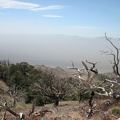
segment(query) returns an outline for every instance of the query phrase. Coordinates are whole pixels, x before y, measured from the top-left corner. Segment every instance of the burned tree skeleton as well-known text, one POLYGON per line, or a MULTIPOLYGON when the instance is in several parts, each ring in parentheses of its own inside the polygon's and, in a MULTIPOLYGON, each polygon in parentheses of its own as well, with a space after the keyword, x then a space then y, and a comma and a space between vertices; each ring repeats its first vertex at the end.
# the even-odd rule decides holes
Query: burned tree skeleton
MULTIPOLYGON (((78 77, 80 81, 80 84, 82 82, 85 87, 86 87, 88 92, 89 92, 89 107, 88 114, 88 118, 92 116, 93 114, 93 110, 95 106, 92 101, 95 94, 94 89, 92 87, 92 82, 94 79, 98 74, 98 70, 95 68, 97 63, 99 62, 94 63, 90 62, 89 63, 86 59, 86 64, 83 60, 82 63, 83 65, 87 74, 86 76, 88 77, 84 78, 82 75, 82 74, 81 70, 77 68, 75 68, 73 63, 72 62, 72 67, 67 67, 70 69, 76 70, 79 74, 78 73, 78 77), (87 65, 88 64, 92 65, 93 66, 89 69, 87 65)), ((77 77, 77 74, 76 75, 77 77)))
POLYGON ((115 51, 114 53, 113 50, 110 49, 109 51, 101 51, 102 53, 107 55, 112 56, 113 60, 111 63, 113 64, 112 69, 113 67, 113 73, 118 77, 120 77, 119 65, 120 61, 119 54, 120 48, 117 48, 112 41, 112 39, 107 37, 106 32, 105 35, 105 39, 111 44, 115 51))
POLYGON ((96 105, 93 102, 93 98, 94 96, 99 97, 101 97, 103 99, 109 99, 114 101, 118 100, 116 101, 120 100, 120 91, 117 91, 118 88, 119 90, 120 84, 120 80, 119 63, 120 59, 119 56, 119 52, 120 48, 119 50, 112 42, 111 39, 106 36, 106 34, 105 33, 105 38, 113 47, 116 51, 114 54, 112 50, 109 51, 111 52, 106 51, 102 51, 102 53, 109 55, 113 57, 113 72, 115 75, 116 76, 115 79, 112 80, 108 79, 104 79, 104 80, 107 84, 107 85, 102 82, 99 84, 94 83, 93 81, 96 77, 98 74, 98 70, 96 68, 96 64, 99 62, 93 63, 86 60, 85 62, 83 61, 82 60, 82 64, 84 68, 84 70, 76 68, 74 65, 73 61, 72 63, 72 67, 68 67, 68 68, 73 70, 76 71, 76 75, 75 73, 73 74, 79 78, 79 84, 81 84, 86 87, 86 88, 88 91, 90 96, 89 99, 89 107, 88 118, 92 116, 94 114, 93 109, 94 109, 96 105), (86 78, 85 75, 83 77, 83 73, 82 71, 86 72, 86 78), (89 69, 88 64, 92 66, 89 69))
POLYGON ((115 99, 120 99, 120 92, 119 90, 117 94, 116 89, 117 88, 120 86, 120 71, 118 70, 120 70, 119 66, 120 66, 119 62, 120 64, 120 60, 119 53, 120 49, 116 47, 114 43, 113 44, 112 39, 107 37, 106 32, 105 34, 105 39, 111 44, 114 49, 114 53, 113 50, 110 49, 109 51, 101 51, 103 55, 104 54, 105 54, 109 56, 112 56, 113 60, 112 59, 111 64, 113 64, 112 68, 113 70, 114 75, 115 73, 115 78, 112 80, 108 79, 104 79, 107 81, 105 82, 111 83, 110 89, 112 90, 108 93, 107 91, 106 94, 106 95, 109 94, 107 95, 115 99))

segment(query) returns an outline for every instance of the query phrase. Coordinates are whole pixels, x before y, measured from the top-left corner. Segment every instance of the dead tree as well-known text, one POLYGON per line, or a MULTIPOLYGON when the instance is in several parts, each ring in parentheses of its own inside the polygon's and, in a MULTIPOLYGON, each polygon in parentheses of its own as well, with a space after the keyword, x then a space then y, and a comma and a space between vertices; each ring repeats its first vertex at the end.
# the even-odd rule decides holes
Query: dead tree
POLYGON ((86 76, 84 75, 83 77, 81 70, 73 66, 75 65, 72 62, 72 67, 67 67, 70 69, 72 69, 78 72, 76 72, 76 77, 77 75, 79 79, 83 86, 85 86, 87 90, 88 91, 90 96, 89 99, 89 108, 88 117, 91 117, 93 114, 93 109, 95 108, 96 104, 93 103, 93 98, 94 96, 103 98, 104 99, 113 99, 111 98, 115 99, 114 98, 118 99, 120 98, 119 94, 116 93, 116 89, 114 87, 118 86, 116 85, 120 86, 120 83, 116 82, 118 81, 113 81, 106 79, 105 78, 106 82, 108 82, 110 84, 109 89, 109 91, 104 84, 98 85, 93 82, 93 81, 98 74, 98 70, 96 69, 96 65, 98 62, 95 63, 89 62, 86 60, 86 62, 82 61, 82 63, 85 69, 86 75, 86 76), (87 64, 90 64, 91 65, 90 69, 87 64))
POLYGON ((108 38, 105 32, 105 37, 106 39, 112 46, 115 50, 116 51, 115 54, 112 50, 110 51, 104 51, 104 53, 108 54, 106 55, 111 55, 113 58, 113 68, 112 66, 113 70, 113 72, 116 76, 117 74, 117 77, 120 77, 119 66, 120 59, 119 56, 119 51, 120 49, 116 47, 112 41, 111 42, 111 38, 108 38))
POLYGON ((85 70, 86 74, 87 73, 86 77, 83 76, 81 70, 82 72, 82 70, 75 67, 73 61, 72 63, 72 67, 67 67, 70 69, 72 69, 76 71, 76 74, 73 75, 78 76, 80 82, 81 83, 86 87, 90 94, 91 92, 92 90, 94 94, 92 95, 92 93, 91 96, 89 100, 89 103, 90 109, 88 113, 88 117, 92 116, 93 112, 93 109, 96 105, 93 104, 92 101, 94 95, 95 94, 95 96, 101 97, 105 99, 113 99, 120 100, 120 91, 116 91, 116 88, 120 88, 120 79, 119 64, 120 60, 119 55, 119 51, 120 49, 115 46, 111 40, 111 39, 106 36, 106 35, 105 33, 105 37, 107 41, 111 44, 116 51, 116 53, 114 53, 111 49, 110 52, 106 51, 102 51, 102 53, 106 53, 107 55, 111 55, 113 58, 113 72, 116 76, 115 80, 104 79, 106 80, 105 81, 109 83, 109 88, 103 84, 99 85, 97 85, 94 83, 93 82, 94 78, 98 75, 98 71, 95 67, 98 62, 95 63, 89 62, 86 60, 86 62, 82 61, 82 65, 84 66, 85 70), (89 68, 87 64, 91 64, 93 66, 89 68))
POLYGON ((75 67, 74 66, 73 61, 72 63, 72 67, 68 67, 69 69, 73 69, 73 70, 77 71, 76 76, 78 76, 79 79, 82 84, 86 87, 88 92, 89 92, 90 97, 89 98, 89 105, 90 109, 88 111, 88 117, 91 117, 93 114, 93 109, 95 106, 92 101, 95 93, 93 87, 92 86, 92 82, 94 79, 98 74, 98 70, 95 68, 97 63, 99 62, 94 63, 90 62, 88 62, 87 59, 85 64, 85 62, 83 60, 82 63, 83 65, 87 74, 86 77, 83 77, 82 74, 81 69, 79 69, 75 67), (87 63, 93 66, 90 66, 92 67, 88 68, 87 64, 86 64, 87 63))
POLYGON ((116 47, 114 43, 113 44, 112 39, 107 37, 106 32, 105 35, 105 39, 111 44, 114 49, 114 51, 110 49, 109 51, 101 51, 102 53, 107 55, 112 56, 113 59, 111 63, 113 64, 112 69, 113 69, 113 73, 117 76, 112 80, 108 79, 104 79, 107 80, 105 81, 111 84, 110 88, 110 92, 107 92, 105 89, 101 88, 107 93, 104 95, 111 97, 109 98, 114 98, 114 100, 120 100, 120 91, 118 90, 117 92, 117 87, 119 90, 120 84, 120 73, 119 69, 120 71, 119 64, 120 66, 119 62, 120 63, 119 51, 120 49, 116 47))

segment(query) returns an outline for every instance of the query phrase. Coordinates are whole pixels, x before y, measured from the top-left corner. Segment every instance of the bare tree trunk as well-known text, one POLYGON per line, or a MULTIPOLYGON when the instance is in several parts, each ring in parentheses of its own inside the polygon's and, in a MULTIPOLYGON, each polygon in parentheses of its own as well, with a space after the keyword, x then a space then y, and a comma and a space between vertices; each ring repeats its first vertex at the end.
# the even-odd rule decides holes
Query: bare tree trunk
POLYGON ((89 102, 90 110, 89 108, 88 118, 90 118, 93 114, 93 102, 92 101, 95 94, 93 90, 90 95, 89 102))
POLYGON ((59 97, 55 96, 57 97, 55 97, 54 106, 58 106, 59 104, 59 97))
POLYGON ((79 96, 79 104, 82 100, 82 95, 80 91, 79 96))

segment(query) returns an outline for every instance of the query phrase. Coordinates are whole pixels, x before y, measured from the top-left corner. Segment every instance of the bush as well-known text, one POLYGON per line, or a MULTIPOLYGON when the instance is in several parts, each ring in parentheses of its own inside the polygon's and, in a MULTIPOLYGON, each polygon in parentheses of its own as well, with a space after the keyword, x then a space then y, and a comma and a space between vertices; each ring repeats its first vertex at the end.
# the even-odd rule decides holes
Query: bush
POLYGON ((36 92, 32 91, 32 89, 30 88, 28 89, 26 89, 25 104, 26 103, 27 104, 32 103, 32 102, 35 98, 37 96, 36 92))
POLYGON ((89 92, 87 92, 83 94, 83 92, 80 97, 82 98, 80 98, 82 102, 89 99, 90 95, 89 96, 89 92))
POLYGON ((27 104, 31 103, 34 98, 34 97, 28 94, 27 93, 25 100, 26 105, 27 104))
POLYGON ((120 115, 120 108, 116 107, 117 108, 113 108, 112 111, 113 114, 120 115))
POLYGON ((39 106, 44 106, 45 102, 45 100, 42 96, 38 95, 38 97, 37 95, 35 99, 36 101, 36 105, 39 106))

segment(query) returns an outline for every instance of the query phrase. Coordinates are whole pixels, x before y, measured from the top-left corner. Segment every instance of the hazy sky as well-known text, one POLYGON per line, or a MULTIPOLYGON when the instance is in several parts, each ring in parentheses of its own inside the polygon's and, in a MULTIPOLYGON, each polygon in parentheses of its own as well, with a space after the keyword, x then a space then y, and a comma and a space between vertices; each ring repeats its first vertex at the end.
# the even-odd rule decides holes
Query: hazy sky
POLYGON ((120 0, 0 0, 0 33, 16 33, 21 34, 19 33, 30 34, 59 34, 72 35, 76 35, 84 37, 96 37, 103 36, 104 32, 107 32, 109 36, 116 37, 120 37, 120 23, 119 25, 120 17, 120 0))
MULTIPOLYGON (((111 48, 110 44, 106 41, 104 37, 105 31, 109 37, 120 38, 120 0, 0 0, 0 59, 9 59, 13 62, 17 62, 26 61, 33 64, 43 64, 51 66, 60 66, 65 67, 71 65, 70 61, 74 61, 76 65, 80 65, 81 61, 86 59, 93 62, 100 61, 99 66, 101 70, 110 68, 112 66, 107 62, 111 59, 104 55, 100 55, 100 50, 106 50, 106 46, 111 48)), ((119 41, 115 41, 116 44, 119 48, 119 41)))

